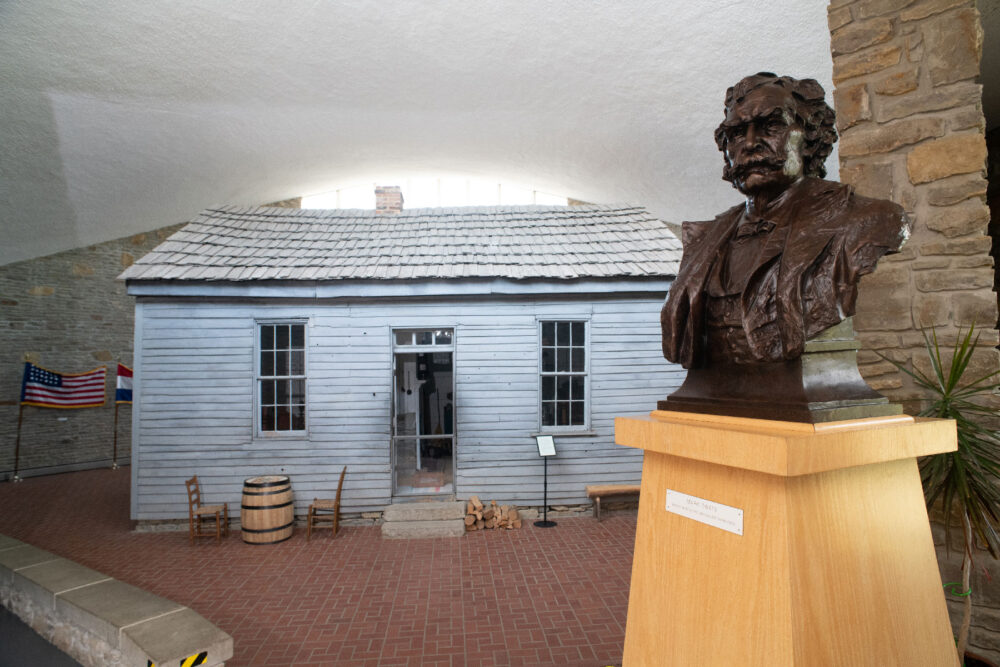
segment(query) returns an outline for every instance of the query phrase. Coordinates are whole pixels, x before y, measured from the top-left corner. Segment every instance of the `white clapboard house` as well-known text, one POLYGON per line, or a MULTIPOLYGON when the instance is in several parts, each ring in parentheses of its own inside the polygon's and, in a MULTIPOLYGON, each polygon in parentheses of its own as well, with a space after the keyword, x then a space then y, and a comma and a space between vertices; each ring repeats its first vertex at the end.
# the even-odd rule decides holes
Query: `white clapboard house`
POLYGON ((230 207, 207 210, 123 273, 129 292, 136 299, 132 471, 132 518, 147 521, 187 516, 183 480, 197 473, 210 500, 238 503, 245 478, 271 474, 290 476, 298 515, 314 497, 332 497, 342 466, 347 466, 342 505, 344 513, 380 510, 389 503, 431 497, 466 499, 470 496, 530 506, 543 504, 543 466, 534 435, 554 433, 557 455, 548 464, 549 504, 586 504, 586 484, 639 482, 642 452, 613 444, 613 417, 647 412, 681 382, 684 371, 661 358, 658 313, 680 261, 680 243, 664 224, 639 207, 584 205, 414 209, 387 216, 368 211, 230 207))

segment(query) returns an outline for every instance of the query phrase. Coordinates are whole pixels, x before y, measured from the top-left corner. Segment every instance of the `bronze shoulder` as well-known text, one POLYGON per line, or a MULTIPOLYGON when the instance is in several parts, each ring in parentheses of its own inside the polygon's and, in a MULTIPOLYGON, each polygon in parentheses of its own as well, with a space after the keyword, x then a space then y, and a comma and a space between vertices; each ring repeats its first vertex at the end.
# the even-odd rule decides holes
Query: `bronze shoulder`
POLYGON ((744 204, 738 204, 717 215, 713 220, 697 221, 686 221, 682 223, 682 245, 686 250, 692 243, 697 244, 705 237, 720 233, 719 228, 728 224, 733 220, 734 216, 739 216, 744 209, 744 204))

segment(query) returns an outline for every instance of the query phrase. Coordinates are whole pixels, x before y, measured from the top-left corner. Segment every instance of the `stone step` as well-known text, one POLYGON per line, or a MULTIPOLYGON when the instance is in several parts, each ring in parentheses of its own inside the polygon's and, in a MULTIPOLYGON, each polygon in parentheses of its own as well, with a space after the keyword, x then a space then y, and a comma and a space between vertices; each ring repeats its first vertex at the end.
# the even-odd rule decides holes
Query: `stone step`
POLYGON ((448 502, 429 502, 397 503, 384 507, 382 519, 384 523, 397 522, 425 522, 451 520, 463 521, 465 512, 465 503, 461 501, 450 501, 448 502))
POLYGON ((382 523, 381 532, 383 538, 400 539, 412 539, 450 537, 462 537, 465 533, 464 520, 449 519, 447 520, 391 521, 382 523))

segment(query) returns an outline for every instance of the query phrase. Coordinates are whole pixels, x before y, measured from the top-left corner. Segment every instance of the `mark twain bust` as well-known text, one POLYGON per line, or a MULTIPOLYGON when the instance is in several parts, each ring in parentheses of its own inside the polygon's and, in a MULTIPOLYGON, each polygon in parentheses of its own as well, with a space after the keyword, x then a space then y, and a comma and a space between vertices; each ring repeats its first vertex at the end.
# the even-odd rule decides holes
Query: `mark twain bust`
POLYGON ((690 370, 683 386, 657 406, 661 409, 808 422, 818 422, 897 413, 900 409, 867 387, 856 368, 856 345, 849 317, 855 313, 858 279, 873 271, 881 256, 898 251, 909 235, 909 221, 896 203, 857 196, 849 186, 825 180, 824 161, 835 143, 834 112, 824 101, 824 90, 815 80, 760 73, 743 79, 726 92, 725 118, 714 134, 725 161, 723 175, 747 200, 707 222, 684 222, 682 237, 684 252, 681 266, 661 315, 664 356, 690 370))

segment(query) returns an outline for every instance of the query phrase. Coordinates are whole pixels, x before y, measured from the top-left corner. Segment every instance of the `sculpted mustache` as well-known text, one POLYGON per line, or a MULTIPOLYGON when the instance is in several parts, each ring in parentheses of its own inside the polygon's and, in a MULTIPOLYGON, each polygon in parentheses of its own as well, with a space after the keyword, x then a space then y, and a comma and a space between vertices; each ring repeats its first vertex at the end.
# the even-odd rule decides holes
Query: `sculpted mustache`
POLYGON ((771 169, 780 169, 784 167, 784 160, 775 156, 757 157, 756 158, 732 165, 732 173, 736 176, 744 175, 753 169, 760 167, 765 167, 771 169))

